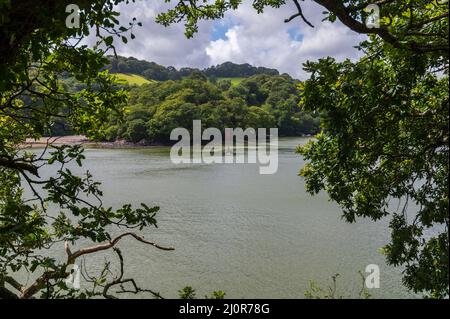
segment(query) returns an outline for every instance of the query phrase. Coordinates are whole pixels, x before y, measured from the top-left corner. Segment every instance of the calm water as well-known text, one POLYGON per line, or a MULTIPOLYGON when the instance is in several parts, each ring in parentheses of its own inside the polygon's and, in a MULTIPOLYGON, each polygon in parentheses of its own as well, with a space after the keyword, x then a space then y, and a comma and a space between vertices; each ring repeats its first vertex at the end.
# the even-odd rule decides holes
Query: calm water
MULTIPOLYGON (((90 149, 85 151, 87 157, 85 165, 103 185, 105 204, 117 207, 124 203, 159 205, 161 209, 158 215, 159 228, 144 230, 145 237, 158 243, 177 248, 172 252, 162 252, 132 240, 124 240, 119 244, 126 258, 127 275, 135 277, 139 284, 160 292, 167 297, 177 297, 177 291, 188 284, 196 288, 199 298, 217 289, 224 290, 229 298, 301 298, 312 280, 323 286, 330 284, 332 275, 339 273, 338 292, 349 297, 355 297, 362 286, 362 281, 358 271, 364 271, 367 264, 379 264, 381 272, 381 288, 369 291, 374 297, 389 298, 413 297, 401 284, 401 269, 385 266, 384 257, 377 251, 389 240, 388 219, 377 222, 363 220, 351 225, 342 220, 339 208, 328 200, 326 193, 312 197, 304 191, 304 179, 296 175, 304 162, 294 151, 296 145, 305 143, 306 139, 280 139, 279 146, 279 169, 275 175, 259 175, 256 164, 173 165, 169 160, 169 148, 123 149, 90 149)), ((105 254, 87 260, 93 274, 104 263, 105 254)))

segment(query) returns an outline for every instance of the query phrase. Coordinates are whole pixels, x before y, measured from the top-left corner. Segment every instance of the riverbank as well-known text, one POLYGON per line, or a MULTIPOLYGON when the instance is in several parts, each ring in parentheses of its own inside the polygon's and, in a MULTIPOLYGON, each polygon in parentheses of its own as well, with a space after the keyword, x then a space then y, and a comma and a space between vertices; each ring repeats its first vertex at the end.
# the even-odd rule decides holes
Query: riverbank
MULTIPOLYGON (((127 148, 137 148, 160 147, 169 146, 174 145, 169 143, 150 143, 144 140, 137 143, 129 142, 125 140, 118 140, 110 142, 104 142, 93 141, 82 135, 72 135, 70 136, 42 137, 39 139, 29 138, 22 144, 20 146, 21 149, 32 148, 44 148, 48 145, 60 146, 63 145, 82 145, 86 148, 110 148, 114 149, 127 148)), ((304 136, 280 137, 281 138, 308 138, 312 136, 306 135, 304 136)))
POLYGON ((160 146, 158 145, 149 145, 137 143, 128 142, 124 140, 120 140, 112 142, 101 142, 93 141, 82 135, 73 135, 71 136, 47 137, 43 137, 39 139, 27 138, 25 142, 21 146, 21 148, 43 148, 49 145, 59 146, 64 145, 82 145, 89 148, 132 148, 154 146, 160 146))

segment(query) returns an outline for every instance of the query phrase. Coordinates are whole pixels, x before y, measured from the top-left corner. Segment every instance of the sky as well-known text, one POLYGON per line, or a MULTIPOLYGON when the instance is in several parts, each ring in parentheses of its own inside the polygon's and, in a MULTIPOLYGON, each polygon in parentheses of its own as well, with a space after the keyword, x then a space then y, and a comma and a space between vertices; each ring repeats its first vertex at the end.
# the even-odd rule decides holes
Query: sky
POLYGON ((164 27, 154 21, 157 14, 166 10, 170 5, 161 0, 140 0, 127 5, 121 5, 117 8, 121 14, 120 21, 126 25, 134 17, 142 23, 142 27, 137 27, 133 32, 136 37, 125 45, 116 41, 116 50, 119 55, 135 57, 167 66, 203 68, 229 61, 236 63, 245 63, 279 69, 280 73, 287 73, 298 79, 305 79, 309 76, 302 69, 302 64, 308 60, 317 60, 322 57, 332 56, 339 60, 347 58, 357 59, 361 54, 355 47, 364 37, 350 30, 338 22, 334 23, 322 22, 324 8, 309 0, 302 2, 302 7, 305 15, 315 28, 310 27, 299 18, 292 20, 289 24, 283 21, 297 11, 291 2, 278 9, 267 8, 263 14, 258 14, 251 5, 252 0, 246 0, 237 10, 228 12, 222 20, 212 21, 202 21, 199 25, 199 32, 190 39, 185 38, 183 23, 164 27))

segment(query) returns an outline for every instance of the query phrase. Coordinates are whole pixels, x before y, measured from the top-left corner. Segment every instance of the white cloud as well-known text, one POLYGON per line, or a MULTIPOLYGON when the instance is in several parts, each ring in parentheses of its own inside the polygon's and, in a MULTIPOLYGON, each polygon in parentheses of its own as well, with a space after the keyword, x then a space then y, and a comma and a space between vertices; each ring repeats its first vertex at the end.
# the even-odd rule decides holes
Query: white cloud
POLYGON ((285 72, 302 79, 308 77, 302 70, 301 64, 309 60, 316 60, 321 57, 332 56, 340 60, 347 58, 356 58, 360 54, 354 47, 363 37, 356 34, 341 24, 337 23, 322 22, 322 8, 308 2, 309 6, 305 6, 305 14, 315 27, 311 28, 299 19, 295 20, 288 24, 284 23, 284 18, 288 17, 296 10, 290 5, 277 9, 270 9, 260 16, 256 14, 249 4, 245 6, 230 17, 237 25, 228 30, 226 34, 226 39, 220 39, 210 42, 206 49, 207 53, 213 64, 231 61, 242 63, 246 62, 256 65, 262 65, 276 68, 281 72, 285 72), (291 36, 292 31, 301 35, 300 40, 291 36))
MULTIPOLYGON (((209 44, 210 40, 209 34, 213 31, 213 22, 204 22, 200 24, 199 33, 194 39, 187 39, 184 35, 184 24, 176 24, 166 28, 158 24, 154 21, 156 16, 159 12, 163 12, 170 6, 161 0, 157 1, 151 1, 139 1, 127 5, 123 4, 117 7, 120 14, 119 20, 123 25, 127 25, 135 17, 142 23, 142 27, 136 26, 132 32, 136 37, 132 41, 128 36, 129 42, 125 45, 118 39, 114 44, 119 55, 130 56, 151 61, 167 66, 184 67, 184 66, 205 67, 209 65, 209 59, 204 48, 209 44)), ((91 44, 96 41, 92 36, 86 41, 91 44)))
POLYGON ((121 21, 127 23, 134 17, 143 23, 143 27, 135 30, 136 39, 129 41, 127 45, 117 44, 117 54, 153 61, 168 66, 181 67, 185 66, 202 68, 228 61, 276 68, 281 72, 286 72, 296 77, 304 79, 308 76, 301 70, 301 64, 308 60, 316 60, 321 57, 332 56, 338 59, 355 58, 360 55, 354 47, 363 37, 353 32, 338 22, 333 24, 321 21, 323 8, 310 1, 302 3, 305 15, 316 27, 311 28, 298 18, 286 24, 284 19, 295 13, 295 7, 289 4, 277 9, 269 8, 262 14, 258 15, 251 5, 251 1, 247 0, 238 10, 227 13, 222 22, 205 21, 200 23, 198 32, 193 39, 187 39, 184 35, 184 24, 179 24, 166 28, 155 23, 154 19, 158 12, 164 11, 169 6, 162 1, 139 1, 135 4, 123 5, 119 7, 121 12, 121 21), (211 40, 216 27, 219 23, 223 26, 230 26, 223 38, 211 40), (292 33, 300 36, 293 38, 292 33))

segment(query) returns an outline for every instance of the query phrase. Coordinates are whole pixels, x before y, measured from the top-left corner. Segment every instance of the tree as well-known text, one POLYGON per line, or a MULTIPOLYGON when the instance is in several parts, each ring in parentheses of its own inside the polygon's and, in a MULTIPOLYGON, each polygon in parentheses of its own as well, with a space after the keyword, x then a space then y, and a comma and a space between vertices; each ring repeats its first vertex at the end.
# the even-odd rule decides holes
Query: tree
POLYGON ((437 297, 445 297, 448 293, 448 92, 448 78, 441 79, 419 67, 410 67, 419 63, 417 57, 406 54, 395 57, 385 54, 381 55, 368 63, 367 61, 336 63, 331 58, 308 64, 306 68, 314 74, 305 84, 303 102, 306 108, 321 111, 325 129, 312 143, 298 150, 310 163, 300 172, 307 180, 307 188, 312 194, 326 188, 331 198, 342 206, 345 220, 352 222, 358 217, 367 217, 377 220, 385 216, 391 215, 392 241, 384 249, 388 262, 394 265, 405 265, 404 280, 406 286, 416 292, 426 291, 437 297), (408 205, 417 207, 413 216, 408 216, 408 205), (393 208, 392 201, 397 201, 400 209, 393 208), (415 70, 405 75, 404 69, 415 70), (325 96, 326 91, 334 94, 325 96), (319 89, 312 90, 309 85, 319 89))
POLYGON ((136 143, 146 138, 147 138, 147 127, 145 121, 141 119, 135 119, 128 123, 128 125, 126 134, 129 140, 135 143, 136 143))
POLYGON ((120 14, 114 10, 114 5, 126 1, 114 0, 92 1, 77 1, 80 11, 81 23, 79 28, 66 28, 66 7, 71 1, 40 1, 38 6, 31 0, 20 1, 0 0, 0 117, 0 298, 27 298, 88 297, 100 295, 110 299, 118 289, 132 293, 146 292, 158 298, 162 297, 157 292, 140 288, 134 280, 124 276, 124 261, 118 245, 122 238, 129 237, 157 249, 172 250, 158 245, 142 237, 137 231, 156 225, 155 215, 160 208, 144 205, 134 209, 128 203, 117 210, 104 206, 101 199, 102 194, 99 183, 94 181, 90 171, 78 176, 68 168, 69 163, 74 162, 81 166, 84 156, 81 146, 54 146, 52 138, 42 153, 23 151, 20 147, 27 137, 37 138, 50 133, 54 119, 63 119, 75 133, 84 134, 91 138, 101 138, 107 126, 107 120, 113 114, 121 119, 128 94, 115 85, 114 78, 105 71, 100 71, 109 62, 105 55, 114 48, 113 43, 116 38, 126 42, 125 32, 130 32, 137 23, 134 19, 128 26, 120 26, 116 18, 120 14), (77 291, 67 286, 64 281, 74 263, 84 256, 112 248, 120 264, 119 273, 114 275, 106 262, 104 272, 95 277, 88 277, 92 285, 77 291), (82 89, 75 92, 62 85, 60 79, 70 76, 82 84, 82 89), (91 32, 95 32, 98 41, 92 49, 78 43, 91 32), (55 244, 65 242, 66 260, 59 260, 55 255, 55 244), (26 271, 32 274, 33 281, 28 284, 17 280, 18 271, 26 271), (53 175, 47 178, 41 178, 41 172, 44 166, 51 166, 53 175), (50 212, 49 205, 57 206, 58 214, 50 212), (74 250, 70 247, 78 243, 82 248, 74 250), (24 187, 28 188, 32 196, 25 195, 24 187), (91 246, 83 247, 90 242, 91 246))
MULTIPOLYGON (((321 133, 307 145, 298 149, 308 162, 300 173, 306 180, 307 190, 314 194, 324 189, 342 208, 346 221, 353 222, 360 216, 377 220, 390 215, 391 241, 384 249, 388 263, 404 267, 404 284, 413 291, 439 298, 449 296, 449 251, 448 234, 449 222, 448 181, 449 153, 448 136, 449 114, 448 81, 449 62, 448 23, 448 1, 405 0, 401 1, 354 1, 314 0, 325 9, 325 19, 333 22, 337 19, 355 32, 369 35, 369 39, 360 43, 360 49, 366 54, 357 62, 346 61, 339 63, 330 58, 304 64, 305 70, 311 73, 311 78, 301 86, 301 106, 307 111, 321 113, 321 133), (380 13, 379 27, 373 27, 365 23, 371 14, 366 9, 369 4, 378 5, 380 13), (391 205, 397 201, 399 209, 391 205)), ((181 0, 170 10, 159 15, 157 21, 166 26, 181 21, 185 22, 187 37, 193 37, 200 19, 220 19, 227 10, 234 10, 241 4, 240 0, 218 0, 212 2, 190 1, 188 6, 181 0)), ((287 0, 253 0, 253 6, 260 13, 268 6, 281 7, 287 0)), ((297 18, 312 26, 304 15, 299 1, 293 0, 298 11, 286 19, 287 24, 297 18)))
POLYGON ((226 62, 219 65, 210 67, 204 70, 204 73, 210 78, 214 76, 219 78, 222 77, 248 77, 259 74, 276 75, 280 74, 277 70, 261 67, 255 67, 249 64, 237 64, 230 62, 226 62))

